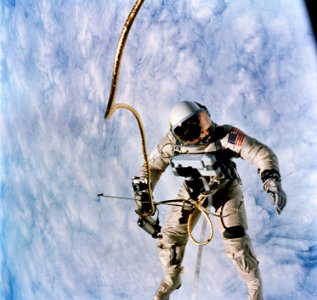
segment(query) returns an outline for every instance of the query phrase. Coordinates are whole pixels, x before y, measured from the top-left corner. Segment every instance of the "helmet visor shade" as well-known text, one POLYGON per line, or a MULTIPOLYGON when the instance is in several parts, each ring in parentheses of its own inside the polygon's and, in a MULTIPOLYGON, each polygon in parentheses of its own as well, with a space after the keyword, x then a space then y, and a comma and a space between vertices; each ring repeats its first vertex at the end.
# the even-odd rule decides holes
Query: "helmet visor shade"
POLYGON ((208 130, 212 123, 210 118, 207 112, 205 111, 201 111, 184 121, 173 129, 173 132, 177 139, 178 139, 182 142, 188 143, 189 144, 193 144, 198 142, 207 135, 208 135, 208 130))

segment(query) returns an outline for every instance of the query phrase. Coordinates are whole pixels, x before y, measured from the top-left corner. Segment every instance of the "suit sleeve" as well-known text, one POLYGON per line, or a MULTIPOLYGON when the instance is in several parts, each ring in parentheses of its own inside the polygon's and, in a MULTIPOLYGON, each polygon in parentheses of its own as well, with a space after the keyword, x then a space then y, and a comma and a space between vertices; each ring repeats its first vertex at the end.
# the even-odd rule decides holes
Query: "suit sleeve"
MULTIPOLYGON (((150 180, 152 189, 153 191, 161 175, 166 169, 169 164, 171 158, 173 158, 175 141, 172 135, 169 133, 163 137, 154 150, 150 153, 149 158, 150 180)), ((145 178, 147 177, 147 170, 145 164, 142 165, 140 173, 140 177, 145 178)))
POLYGON ((273 170, 279 172, 279 166, 278 159, 274 152, 269 147, 255 139, 247 135, 239 129, 234 127, 230 127, 228 131, 229 133, 226 135, 224 144, 226 149, 227 148, 235 152, 238 156, 256 166, 260 174, 264 171, 269 170, 273 170))

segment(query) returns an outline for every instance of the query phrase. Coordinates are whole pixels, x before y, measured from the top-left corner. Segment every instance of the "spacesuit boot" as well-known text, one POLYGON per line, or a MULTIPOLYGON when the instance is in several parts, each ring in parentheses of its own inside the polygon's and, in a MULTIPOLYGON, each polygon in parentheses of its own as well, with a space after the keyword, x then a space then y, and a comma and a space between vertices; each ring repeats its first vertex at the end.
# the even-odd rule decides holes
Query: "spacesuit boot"
POLYGON ((258 265, 259 264, 252 249, 251 243, 248 235, 244 235, 244 236, 240 238, 228 239, 224 241, 225 246, 226 248, 227 256, 232 259, 237 269, 241 275, 244 281, 247 288, 248 296, 248 300, 263 300, 262 291, 262 282, 258 265))
POLYGON ((181 285, 180 276, 178 278, 174 279, 175 280, 171 283, 167 283, 167 280, 163 279, 161 283, 154 296, 153 300, 169 300, 169 297, 171 293, 175 290, 180 288, 181 285))

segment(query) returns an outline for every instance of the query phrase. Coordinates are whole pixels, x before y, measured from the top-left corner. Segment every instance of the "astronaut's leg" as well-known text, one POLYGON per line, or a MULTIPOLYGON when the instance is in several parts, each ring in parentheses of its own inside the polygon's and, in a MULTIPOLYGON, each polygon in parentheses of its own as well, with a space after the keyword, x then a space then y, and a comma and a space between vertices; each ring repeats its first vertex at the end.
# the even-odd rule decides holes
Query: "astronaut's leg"
MULTIPOLYGON (((170 211, 166 221, 162 229, 162 236, 159 241, 158 246, 158 251, 159 257, 164 273, 163 278, 158 289, 157 290, 153 300, 167 300, 172 292, 180 287, 181 281, 182 263, 188 238, 187 227, 187 222, 189 215, 192 210, 192 207, 187 205, 183 207, 173 206, 170 211)), ((190 197, 183 186, 178 195, 178 199, 185 199, 190 197)))
POLYGON ((246 233, 243 237, 238 238, 226 239, 224 240, 227 256, 231 258, 236 266, 242 277, 246 285, 248 293, 248 300, 262 300, 262 285, 260 273, 257 260, 253 251, 249 237, 248 237, 246 233))
POLYGON ((245 209, 243 202, 243 197, 241 188, 239 183, 235 180, 229 187, 228 191, 223 194, 225 199, 224 199, 222 204, 217 208, 216 212, 224 217, 218 219, 218 223, 223 235, 226 252, 227 256, 232 259, 232 260, 243 279, 247 288, 249 300, 263 300, 262 291, 262 283, 259 268, 259 263, 252 248, 250 239, 246 232, 247 228, 247 223, 245 209))
POLYGON ((160 240, 158 246, 159 257, 161 264, 164 273, 163 278, 157 291, 153 299, 156 300, 167 300, 172 292, 180 287, 181 283, 182 259, 183 260, 187 238, 179 236, 178 241, 170 239, 163 232, 163 236, 160 240))

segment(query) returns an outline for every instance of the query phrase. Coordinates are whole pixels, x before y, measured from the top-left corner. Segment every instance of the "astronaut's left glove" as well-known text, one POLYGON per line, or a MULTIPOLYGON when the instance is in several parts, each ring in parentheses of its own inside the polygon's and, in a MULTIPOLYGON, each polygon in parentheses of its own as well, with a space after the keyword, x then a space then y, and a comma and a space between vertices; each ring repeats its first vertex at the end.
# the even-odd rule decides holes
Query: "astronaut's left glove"
POLYGON ((270 198, 272 205, 274 205, 278 214, 282 214, 281 213, 287 202, 287 197, 281 186, 281 180, 279 172, 275 170, 266 170, 261 173, 261 177, 263 184, 263 188, 268 194, 270 198))

